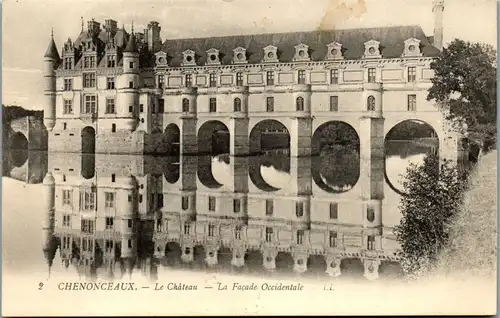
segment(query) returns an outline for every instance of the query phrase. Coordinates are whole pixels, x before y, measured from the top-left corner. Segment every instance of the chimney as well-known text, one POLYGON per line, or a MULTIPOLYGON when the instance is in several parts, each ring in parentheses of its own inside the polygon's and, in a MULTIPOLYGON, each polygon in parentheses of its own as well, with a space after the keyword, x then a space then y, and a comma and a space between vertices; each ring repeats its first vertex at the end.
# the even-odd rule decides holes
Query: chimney
POLYGON ((105 28, 107 32, 111 34, 111 38, 112 36, 113 38, 117 31, 117 21, 111 19, 107 19, 106 21, 105 19, 105 28))
POLYGON ((443 46, 443 20, 444 4, 444 0, 433 0, 433 4, 434 24, 434 46, 440 50, 442 50, 443 46))
POLYGON ((160 27, 158 22, 154 21, 150 21, 148 25, 147 39, 148 47, 148 48, 150 52, 155 53, 159 51, 161 46, 161 42, 160 35, 161 27, 160 27))
POLYGON ((87 22, 88 30, 89 35, 90 35, 93 37, 98 36, 100 32, 100 23, 92 19, 92 20, 87 22))

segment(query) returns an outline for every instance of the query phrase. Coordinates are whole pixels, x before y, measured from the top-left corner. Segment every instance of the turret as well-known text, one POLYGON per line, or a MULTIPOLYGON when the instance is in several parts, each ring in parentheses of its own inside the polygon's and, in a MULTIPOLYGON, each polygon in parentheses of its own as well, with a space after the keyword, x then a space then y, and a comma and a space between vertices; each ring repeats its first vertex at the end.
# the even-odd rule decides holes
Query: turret
POLYGON ((55 197, 55 182, 54 178, 50 172, 48 172, 45 177, 43 181, 43 189, 44 193, 43 200, 43 211, 44 215, 42 229, 43 247, 43 251, 46 261, 48 267, 49 275, 50 277, 50 272, 56 252, 57 248, 57 241, 54 235, 54 217, 55 209, 54 211, 55 197))
POLYGON ((44 124, 48 131, 52 131, 55 124, 56 116, 56 80, 55 71, 60 61, 60 56, 54 41, 53 34, 52 35, 49 44, 44 56, 44 72, 43 70, 44 78, 44 124))
POLYGON ((442 50, 443 44, 443 20, 444 4, 444 0, 433 0, 434 25, 434 46, 440 50, 442 50))
POLYGON ((137 184, 133 177, 128 177, 123 179, 121 186, 120 194, 125 198, 122 201, 120 222, 121 244, 121 259, 135 257, 137 250, 137 242, 135 232, 136 224, 135 226, 136 218, 136 204, 135 195, 137 184))
POLYGON ((121 104, 117 111, 120 112, 119 116, 126 118, 124 122, 124 129, 130 131, 134 131, 137 126, 139 109, 138 105, 139 97, 139 54, 135 36, 132 29, 132 34, 129 39, 123 53, 123 73, 121 77, 121 85, 120 89, 121 97, 121 104))

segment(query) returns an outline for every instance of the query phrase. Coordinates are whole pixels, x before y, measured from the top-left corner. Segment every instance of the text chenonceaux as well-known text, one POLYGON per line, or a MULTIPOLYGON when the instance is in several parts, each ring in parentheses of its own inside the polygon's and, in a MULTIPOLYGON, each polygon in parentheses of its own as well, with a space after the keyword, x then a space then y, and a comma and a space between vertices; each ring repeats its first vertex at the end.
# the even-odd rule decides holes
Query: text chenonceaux
MULTIPOLYGON (((230 284, 216 283, 212 286, 205 286, 201 288, 197 285, 181 283, 171 283, 163 284, 156 283, 154 287, 155 291, 168 290, 179 291, 188 290, 198 290, 204 288, 209 288, 217 290, 248 291, 302 291, 304 287, 301 283, 291 283, 285 284, 280 282, 278 283, 246 284, 234 283, 230 284)), ((139 289, 134 283, 94 282, 62 282, 57 285, 58 290, 75 291, 135 291, 139 289)))

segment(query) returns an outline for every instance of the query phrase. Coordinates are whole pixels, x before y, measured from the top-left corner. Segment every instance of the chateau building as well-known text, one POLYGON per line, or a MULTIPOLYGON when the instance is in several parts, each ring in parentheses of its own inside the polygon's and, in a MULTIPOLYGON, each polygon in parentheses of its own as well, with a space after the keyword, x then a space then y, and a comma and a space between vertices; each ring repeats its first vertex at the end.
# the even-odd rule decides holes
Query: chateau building
POLYGON ((160 40, 160 24, 152 20, 142 32, 128 32, 113 20, 106 20, 103 29, 98 21, 91 20, 74 41, 67 39, 60 54, 52 38, 45 54, 45 101, 44 122, 49 132, 49 150, 55 152, 125 153, 133 154, 168 153, 196 154, 214 151, 213 139, 228 138, 226 149, 232 155, 244 155, 261 150, 262 134, 278 131, 289 136, 289 152, 292 157, 307 156, 315 152, 312 137, 323 125, 333 121, 342 121, 353 127, 360 138, 362 156, 376 156, 381 149, 377 146, 391 128, 405 120, 422 120, 433 127, 440 142, 440 155, 456 159, 460 136, 447 130, 442 112, 425 97, 434 74, 429 65, 439 55, 443 42, 442 16, 444 9, 444 0, 434 0, 432 6, 435 23, 434 36, 426 36, 420 26, 406 26, 215 37, 160 40))

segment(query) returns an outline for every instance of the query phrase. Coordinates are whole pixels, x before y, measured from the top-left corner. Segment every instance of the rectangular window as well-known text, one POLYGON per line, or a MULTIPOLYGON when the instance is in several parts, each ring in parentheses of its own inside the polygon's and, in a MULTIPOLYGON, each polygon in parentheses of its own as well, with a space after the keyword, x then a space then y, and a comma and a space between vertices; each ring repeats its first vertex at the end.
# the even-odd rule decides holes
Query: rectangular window
POLYGON ((217 105, 216 98, 210 98, 209 101, 209 112, 216 112, 217 110, 217 105))
POLYGON ((298 230, 297 233, 296 239, 296 243, 299 245, 303 244, 304 236, 304 231, 302 230, 298 230))
POLYGON ((112 253, 113 251, 113 245, 114 247, 113 241, 109 240, 106 240, 105 243, 105 251, 108 253, 112 253))
POLYGON ((106 217, 106 229, 113 229, 114 219, 113 217, 106 217))
POLYGON ((216 207, 216 198, 212 196, 209 196, 208 201, 209 207, 209 211, 215 211, 216 207))
POLYGON ((111 182, 113 182, 113 184, 116 180, 116 175, 115 174, 111 174, 111 182))
POLYGON ((266 74, 266 83, 269 87, 270 86, 274 85, 274 72, 272 71, 267 71, 266 74))
POLYGON ((126 220, 128 221, 128 228, 132 228, 133 226, 133 220, 131 219, 126 220))
POLYGON ((84 59, 84 68, 95 68, 96 66, 96 56, 85 56, 84 59))
POLYGON ((133 113, 134 111, 134 105, 130 105, 129 108, 129 113, 133 113))
POLYGON ((410 94, 412 95, 408 95, 408 111, 416 111, 417 106, 416 103, 416 95, 414 94, 410 94))
POLYGON ((71 215, 63 215, 63 227, 71 227, 71 215))
POLYGON ((80 210, 87 211, 94 211, 96 206, 95 201, 96 193, 94 189, 87 189, 80 192, 80 210))
POLYGON ((189 223, 185 223, 184 226, 184 233, 185 235, 189 235, 190 233, 190 225, 189 223))
POLYGON ((371 236, 367 236, 367 249, 370 250, 374 250, 375 248, 375 236, 369 235, 371 236))
POLYGON ((92 220, 87 220, 83 219, 82 221, 81 219, 81 231, 85 233, 90 233, 91 235, 94 231, 94 221, 92 220))
POLYGON ((330 231, 329 234, 329 246, 332 247, 336 247, 337 233, 333 231, 330 231))
POLYGON ((71 205, 72 203, 72 190, 64 190, 62 191, 63 199, 63 205, 71 205))
POLYGON ((236 86, 243 86, 243 74, 242 72, 238 72, 237 74, 236 72, 236 86))
POLYGON ((107 67, 112 68, 116 67, 116 56, 114 55, 107 55, 107 67))
POLYGON ((128 248, 132 248, 132 240, 129 239, 128 242, 128 248))
POLYGON ((72 79, 64 79, 64 91, 71 91, 72 89, 72 79))
POLYGON ((140 106, 140 112, 143 113, 144 111, 144 105, 142 104, 138 105, 140 106))
POLYGON ((107 80, 107 87, 108 91, 110 89, 115 89, 115 78, 113 77, 108 77, 107 80))
POLYGON ((114 122, 111 127, 112 132, 116 132, 116 125, 114 122))
POLYGON ((209 73, 209 86, 211 87, 215 87, 217 86, 216 75, 215 73, 211 73, 210 75, 209 73))
POLYGON ((134 82, 133 81, 129 81, 129 88, 132 89, 134 88, 134 82))
POLYGON ((72 100, 68 100, 66 99, 64 100, 64 104, 63 113, 66 114, 72 114, 73 112, 73 105, 72 100))
POLYGON ((330 203, 330 219, 338 219, 338 204, 336 203, 330 203))
POLYGON ((302 202, 296 202, 296 216, 300 218, 301 217, 303 217, 304 213, 304 203, 302 202))
POLYGON ((266 227, 266 242, 271 242, 273 238, 273 228, 269 227, 266 227))
POLYGON ((272 216, 273 214, 274 209, 273 205, 273 201, 270 199, 268 199, 264 202, 266 202, 266 215, 268 216, 272 216))
POLYGON ((408 82, 415 82, 416 80, 416 67, 408 67, 408 82))
POLYGON ((158 78, 158 88, 163 88, 164 86, 164 75, 159 75, 158 78))
POLYGON ((115 99, 113 98, 107 98, 106 101, 106 110, 105 108, 106 114, 114 114, 115 112, 115 99))
POLYGON ((330 111, 334 112, 338 111, 338 96, 330 96, 330 111))
POLYGON ((376 80, 376 69, 374 68, 369 68, 368 71, 368 82, 370 83, 374 83, 376 80))
POLYGON ((215 236, 215 225, 211 224, 210 224, 208 228, 208 236, 212 237, 215 236))
POLYGON ((182 210, 187 210, 189 207, 189 197, 185 196, 183 196, 181 200, 181 206, 182 210))
POLYGON ((64 69, 72 69, 73 60, 74 59, 70 57, 66 57, 65 59, 64 57, 64 69))
POLYGON ((186 74, 185 77, 185 86, 188 87, 192 87, 192 74, 186 74))
POLYGON ((241 239, 241 226, 236 226, 235 229, 235 239, 241 239))
POLYGON ((235 213, 239 213, 241 208, 241 200, 239 199, 233 199, 233 212, 235 213))
POLYGON ((134 67, 134 62, 129 62, 129 68, 133 69, 134 67))
POLYGON ((158 113, 164 113, 164 107, 165 109, 164 103, 164 99, 159 99, 158 102, 158 113))
POLYGON ((185 113, 189 112, 189 110, 190 104, 189 99, 185 98, 182 101, 182 112, 187 112, 185 113))
POLYGON ((96 112, 96 107, 97 103, 96 96, 94 95, 85 95, 84 99, 83 110, 82 108, 82 113, 89 114, 95 114, 96 112))
POLYGON ((274 97, 267 97, 266 100, 266 111, 269 112, 273 112, 274 110, 274 97))
POLYGON ((94 73, 84 73, 83 76, 83 82, 84 88, 91 88, 96 87, 96 74, 94 73))
POLYGON ((105 192, 105 207, 108 208, 113 208, 115 205, 115 193, 109 192, 105 192))
POLYGON ((299 70, 298 72, 297 83, 300 84, 304 84, 306 83, 306 79, 305 70, 299 70))
POLYGON ((339 74, 339 70, 337 69, 332 69, 330 72, 330 83, 333 84, 338 84, 339 74))

